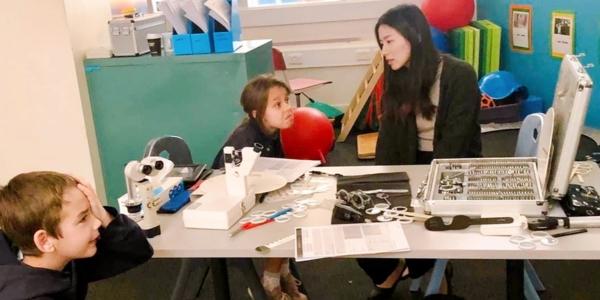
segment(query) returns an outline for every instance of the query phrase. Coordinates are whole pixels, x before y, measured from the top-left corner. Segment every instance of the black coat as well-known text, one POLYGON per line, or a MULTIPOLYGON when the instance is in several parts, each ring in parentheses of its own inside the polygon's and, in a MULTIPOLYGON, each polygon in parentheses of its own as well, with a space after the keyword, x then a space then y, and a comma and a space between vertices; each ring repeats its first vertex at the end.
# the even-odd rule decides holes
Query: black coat
POLYGON ((62 272, 47 269, 31 267, 19 262, 17 258, 16 249, 12 248, 6 236, 0 230, 0 299, 5 300, 30 299, 85 299, 87 292, 88 283, 111 277, 130 269, 145 262, 153 256, 153 250, 142 231, 135 222, 123 215, 119 215, 114 208, 107 207, 107 211, 116 218, 104 229, 100 228, 100 238, 97 243, 97 252, 93 257, 75 260, 68 264, 62 272))
MULTIPOLYGON (((480 92, 478 87, 476 74, 471 66, 464 62, 443 54, 442 58, 444 63, 440 79, 440 95, 434 127, 433 152, 433 158, 448 158, 481 157, 481 143, 479 119, 480 103, 480 92)), ((383 165, 415 164, 417 159, 418 143, 417 129, 415 115, 410 113, 404 121, 396 121, 391 118, 384 116, 381 120, 378 139, 376 147, 376 164, 383 165)))
POLYGON ((283 158, 284 156, 278 132, 274 136, 269 136, 263 133, 258 123, 255 119, 247 119, 235 129, 214 159, 212 167, 214 169, 224 168, 223 147, 227 146, 231 146, 238 150, 244 147, 253 147, 255 143, 260 143, 263 147, 261 154, 262 157, 270 157, 283 158))

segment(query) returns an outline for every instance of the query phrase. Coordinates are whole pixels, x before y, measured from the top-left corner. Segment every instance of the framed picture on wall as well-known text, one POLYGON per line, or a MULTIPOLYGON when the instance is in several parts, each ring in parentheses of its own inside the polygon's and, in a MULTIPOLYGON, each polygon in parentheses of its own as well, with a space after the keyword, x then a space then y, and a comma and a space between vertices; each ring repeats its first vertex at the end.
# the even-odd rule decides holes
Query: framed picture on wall
POLYGON ((572 54, 574 50, 575 17, 574 13, 561 11, 555 11, 552 13, 551 28, 550 32, 551 34, 551 53, 553 57, 562 58, 566 54, 572 54))
POLYGON ((511 5, 510 8, 509 22, 510 34, 510 42, 512 50, 523 52, 532 52, 532 37, 531 33, 532 25, 532 9, 531 5, 511 5))

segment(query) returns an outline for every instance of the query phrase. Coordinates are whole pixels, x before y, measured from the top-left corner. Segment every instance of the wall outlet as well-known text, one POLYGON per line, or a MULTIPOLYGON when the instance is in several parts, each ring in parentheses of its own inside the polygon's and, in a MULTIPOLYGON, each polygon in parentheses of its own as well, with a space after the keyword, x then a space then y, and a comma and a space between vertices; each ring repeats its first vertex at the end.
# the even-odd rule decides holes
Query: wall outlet
POLYGON ((372 60, 374 55, 371 49, 359 49, 355 50, 355 57, 357 61, 370 61, 372 60))
POLYGON ((302 53, 291 53, 288 60, 286 60, 288 64, 293 65, 302 65, 303 63, 303 57, 302 53))

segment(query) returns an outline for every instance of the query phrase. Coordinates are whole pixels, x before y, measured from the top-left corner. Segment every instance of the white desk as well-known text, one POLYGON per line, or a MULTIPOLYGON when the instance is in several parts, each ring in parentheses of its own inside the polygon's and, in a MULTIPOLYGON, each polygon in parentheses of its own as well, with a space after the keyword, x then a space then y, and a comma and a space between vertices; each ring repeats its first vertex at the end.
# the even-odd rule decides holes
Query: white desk
MULTIPOLYGON (((600 259, 600 229, 590 229, 588 233, 559 238, 559 245, 553 246, 537 245, 536 250, 521 250, 515 245, 508 242, 508 237, 481 236, 478 226, 473 226, 465 230, 457 231, 433 232, 426 230, 421 222, 403 225, 411 250, 410 252, 388 253, 368 257, 436 258, 471 259, 600 259)), ((150 239, 155 251, 155 257, 294 257, 293 242, 274 248, 269 255, 263 255, 253 250, 256 246, 276 240, 292 234, 295 227, 300 226, 330 225, 333 201, 324 201, 320 207, 309 210, 308 217, 293 220, 287 223, 273 223, 258 227, 238 234, 232 238, 228 237, 227 232, 222 230, 184 229, 180 212, 174 215, 160 215, 162 235, 150 239)), ((362 166, 317 168, 324 172, 348 175, 404 171, 409 174, 412 193, 415 194, 418 184, 425 178, 428 166, 362 166)), ((584 177, 587 185, 593 185, 600 191, 600 169, 594 168, 592 172, 584 177)), ((280 208, 284 203, 258 204, 253 210, 263 210, 280 208)), ((317 196, 324 199, 334 199, 334 191, 322 193, 317 196)))
MULTIPOLYGON (((573 260, 600 259, 600 228, 589 229, 589 233, 563 237, 559 239, 559 244, 555 246, 545 246, 538 244, 535 250, 521 250, 515 245, 510 243, 507 237, 484 236, 479 233, 479 227, 475 226, 459 231, 432 232, 425 229, 421 222, 404 225, 404 231, 409 243, 411 251, 365 256, 376 258, 436 258, 459 259, 507 259, 507 298, 512 299, 523 299, 523 259, 556 259, 573 260)), ((204 230, 184 228, 180 212, 174 215, 160 215, 162 234, 150 240, 155 252, 154 257, 199 257, 216 258, 245 257, 294 257, 294 244, 290 242, 273 249, 267 256, 254 251, 255 247, 293 234, 295 226, 308 226, 329 225, 335 197, 335 189, 314 196, 324 200, 320 207, 311 209, 307 217, 293 220, 287 223, 273 223, 258 227, 229 238, 225 230, 204 230)), ((409 176, 413 196, 420 182, 425 179, 428 169, 428 165, 409 165, 407 166, 373 166, 325 167, 317 169, 329 173, 340 173, 344 175, 356 175, 405 171, 409 176)), ((211 263, 218 299, 228 299, 227 274, 224 259, 212 259, 211 263)), ((590 174, 584 176, 585 185, 592 185, 600 191, 600 170, 596 165, 590 174)), ((253 210, 279 209, 284 203, 258 204, 253 210)), ((259 281, 253 285, 260 287, 259 281)))

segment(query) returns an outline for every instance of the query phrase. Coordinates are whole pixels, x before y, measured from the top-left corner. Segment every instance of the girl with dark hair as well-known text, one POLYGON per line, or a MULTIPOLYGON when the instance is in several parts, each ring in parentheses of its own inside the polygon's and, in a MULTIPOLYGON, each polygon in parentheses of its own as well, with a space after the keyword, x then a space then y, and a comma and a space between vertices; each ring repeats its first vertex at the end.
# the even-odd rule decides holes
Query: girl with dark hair
MULTIPOLYGON (((247 115, 245 119, 233 132, 223 146, 231 146, 237 149, 245 147, 252 147, 256 142, 263 146, 261 156, 266 157, 276 157, 283 158, 284 156, 279 137, 279 130, 291 127, 293 123, 293 109, 288 103, 288 96, 291 92, 288 86, 283 82, 271 76, 265 75, 260 75, 247 83, 242 92, 240 99, 240 103, 244 111, 247 115)), ((224 164, 222 148, 213 161, 212 169, 216 169, 223 168, 224 164)))
MULTIPOLYGON (((471 66, 450 56, 442 55, 435 49, 431 36, 429 25, 420 9, 413 5, 400 5, 389 10, 380 17, 375 27, 375 34, 385 62, 384 77, 383 112, 380 122, 379 136, 376 147, 376 165, 429 164, 433 158, 481 157, 480 125, 478 121, 480 105, 480 96, 475 72, 471 66)), ((386 299, 391 297, 398 282, 409 277, 418 278, 432 268, 435 260, 431 259, 407 259, 403 265, 396 259, 359 259, 358 263, 374 282, 375 286, 368 299, 386 299)))
MULTIPOLYGON (((253 147, 256 142, 264 147, 260 156, 284 158, 284 155, 279 137, 279 130, 291 127, 294 120, 292 107, 288 103, 288 96, 291 90, 285 83, 267 75, 261 75, 248 82, 241 94, 240 103, 247 117, 233 132, 223 146, 231 146, 238 150, 244 147, 253 147)), ((264 263, 264 269, 262 279, 262 283, 268 299, 285 300, 306 300, 307 296, 299 290, 300 281, 290 273, 289 258, 265 258, 264 263)), ((224 167, 223 150, 221 149, 214 160, 212 168, 216 169, 224 167)))

